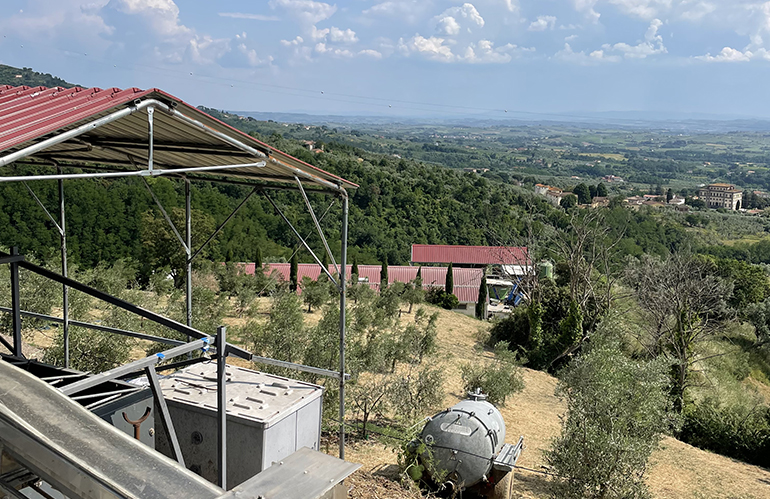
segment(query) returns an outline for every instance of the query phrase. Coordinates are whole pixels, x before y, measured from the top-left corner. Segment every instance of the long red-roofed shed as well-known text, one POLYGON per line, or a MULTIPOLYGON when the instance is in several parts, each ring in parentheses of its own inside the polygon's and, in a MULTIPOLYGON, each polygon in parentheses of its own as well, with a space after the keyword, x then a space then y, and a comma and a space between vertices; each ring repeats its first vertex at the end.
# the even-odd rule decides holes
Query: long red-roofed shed
MULTIPOLYGON (((482 269, 460 268, 453 268, 454 292, 461 303, 475 303, 478 298, 478 293, 483 273, 482 269)), ((424 288, 445 286, 447 267, 422 267, 421 276, 424 288)), ((408 283, 416 278, 418 267, 410 266, 388 266, 388 279, 390 283, 397 282, 408 283)), ((381 283, 380 273, 381 265, 358 265, 359 278, 364 279, 366 284, 375 291, 379 292, 381 283)), ((321 267, 315 264, 298 264, 298 281, 306 276, 316 281, 322 272, 321 267)), ((281 280, 288 282, 290 277, 290 263, 271 263, 263 265, 267 273, 277 271, 281 280)), ((244 263, 243 267, 246 274, 253 275, 255 270, 255 263, 244 263)), ((351 275, 352 266, 348 265, 346 271, 346 275, 351 275)), ((329 268, 330 274, 335 272, 334 266, 330 264, 329 268)))
POLYGON ((437 245, 413 244, 411 263, 416 264, 434 264, 473 265, 529 265, 527 247, 486 246, 437 245))

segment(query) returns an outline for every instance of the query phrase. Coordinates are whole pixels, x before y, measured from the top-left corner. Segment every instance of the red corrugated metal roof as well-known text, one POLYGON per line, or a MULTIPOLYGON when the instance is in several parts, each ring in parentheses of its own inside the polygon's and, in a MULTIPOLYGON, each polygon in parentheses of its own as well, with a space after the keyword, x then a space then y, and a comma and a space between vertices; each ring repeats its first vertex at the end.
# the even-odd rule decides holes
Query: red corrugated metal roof
MULTIPOLYGON (((178 111, 238 140, 250 146, 268 153, 275 158, 334 182, 338 182, 349 188, 355 188, 357 185, 290 156, 218 120, 177 98, 157 88, 143 90, 136 88, 75 88, 17 87, 0 86, 0 152, 11 152, 21 149, 50 136, 71 129, 125 107, 138 100, 153 98, 175 105, 178 111)), ((146 139, 147 133, 146 116, 142 122, 130 122, 137 117, 126 117, 127 124, 113 123, 94 130, 94 137, 111 140, 125 138, 133 140, 146 139)), ((180 157, 183 153, 168 154, 167 164, 178 167, 189 166, 211 166, 232 164, 248 153, 234 149, 218 155, 194 156, 194 152, 188 152, 189 164, 180 164, 180 157)), ((157 136, 172 140, 201 141, 201 145, 212 145, 212 139, 186 128, 192 128, 175 122, 164 134, 163 130, 156 130, 157 136)), ((125 153, 114 146, 111 151, 106 148, 95 148, 84 150, 83 143, 75 142, 80 148, 76 151, 81 160, 97 162, 119 159, 126 162, 125 153)), ((65 161, 69 152, 58 145, 56 154, 65 161)), ((165 120, 161 113, 156 113, 157 129, 165 120)), ((156 161, 163 165, 163 151, 157 150, 156 161)))
MULTIPOLYGON (((454 292, 461 303, 475 303, 477 299, 483 271, 481 269, 453 268, 454 292)), ((447 267, 422 267, 422 279, 424 287, 445 287, 447 267)), ((388 266, 388 282, 399 282, 408 283, 416 277, 418 267, 412 266, 388 266)), ((374 291, 379 291, 381 282, 380 277, 381 265, 359 265, 359 278, 368 278, 368 284, 374 291)), ((298 278, 300 282, 305 275, 316 281, 322 272, 320 265, 313 264, 298 264, 298 278)), ((290 263, 272 263, 263 265, 267 272, 277 271, 281 279, 288 282, 290 275, 290 263)), ((247 275, 254 275, 255 263, 242 264, 247 275)), ((346 276, 350 275, 353 266, 348 265, 346 269, 346 276)), ((333 275, 335 271, 333 265, 329 265, 329 270, 333 275)))
POLYGON ((479 246, 438 245, 412 244, 412 263, 420 263, 424 264, 433 263, 474 264, 487 265, 494 264, 523 265, 527 263, 528 257, 527 247, 479 246))

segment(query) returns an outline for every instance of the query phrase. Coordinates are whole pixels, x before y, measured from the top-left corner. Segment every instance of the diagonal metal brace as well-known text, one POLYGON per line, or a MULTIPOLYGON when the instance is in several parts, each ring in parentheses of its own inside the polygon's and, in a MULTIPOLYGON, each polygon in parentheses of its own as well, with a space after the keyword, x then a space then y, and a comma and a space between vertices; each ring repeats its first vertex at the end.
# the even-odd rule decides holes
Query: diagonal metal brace
MULTIPOLYGON (((100 300, 147 319, 181 333, 196 338, 208 337, 203 332, 121 299, 113 296, 44 268, 26 261, 22 261, 17 264, 22 268, 86 294, 100 300)), ((228 345, 229 352, 233 355, 247 360, 251 358, 252 354, 246 350, 232 345, 228 345)), ((0 258, 12 256, 0 251, 0 258)))
POLYGON ((295 176, 295 179, 298 185, 300 193, 301 193, 321 239, 328 255, 331 259, 337 274, 340 274, 339 268, 329 246, 326 238, 309 200, 302 183, 299 178, 295 176))
POLYGON ((190 249, 187 245, 184 240, 181 236, 175 225, 158 199, 144 177, 141 177, 143 182, 157 206, 158 206, 164 217, 172 229, 177 238, 184 249, 189 259, 190 253, 190 249))
POLYGON ((156 403, 160 413, 160 421, 163 427, 171 445, 172 457, 178 461, 183 467, 185 464, 181 449, 173 424, 167 404, 161 388, 156 370, 154 366, 146 366, 145 371, 151 390, 155 398, 156 403))
POLYGON ((312 250, 293 225, 266 192, 261 192, 271 204, 287 225, 288 225, 305 248, 311 255, 317 263, 327 275, 335 286, 339 287, 339 285, 332 275, 312 250))
POLYGON ((26 182, 22 182, 36 202, 42 209, 57 229, 61 236, 65 236, 64 231, 57 221, 54 218, 35 193, 29 186, 26 182))
POLYGON ((259 189, 259 187, 255 187, 246 197, 233 211, 216 229, 208 239, 189 257, 189 261, 192 261, 206 246, 209 242, 215 238, 218 234, 230 220, 232 217, 236 215, 241 208, 259 189))

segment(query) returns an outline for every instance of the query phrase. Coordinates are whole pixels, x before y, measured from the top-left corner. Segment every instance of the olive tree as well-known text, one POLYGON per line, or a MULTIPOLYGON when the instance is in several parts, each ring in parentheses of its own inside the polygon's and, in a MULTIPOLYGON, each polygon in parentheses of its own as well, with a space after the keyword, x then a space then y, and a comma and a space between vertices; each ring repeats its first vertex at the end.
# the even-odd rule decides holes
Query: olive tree
POLYGON ((523 390, 524 384, 515 352, 510 352, 508 342, 501 341, 494 346, 495 357, 491 362, 483 363, 467 363, 460 366, 464 391, 472 391, 478 388, 487 395, 490 402, 497 405, 504 405, 508 396, 523 390))
POLYGON ((562 419, 562 430, 546 454, 546 460, 559 478, 552 483, 552 497, 562 499, 611 498, 626 499, 650 497, 645 482, 649 457, 669 425, 668 410, 670 406, 668 395, 669 378, 666 373, 666 364, 662 360, 647 362, 633 360, 624 355, 618 346, 609 343, 595 347, 572 361, 562 374, 556 393, 567 402, 567 414, 562 419))

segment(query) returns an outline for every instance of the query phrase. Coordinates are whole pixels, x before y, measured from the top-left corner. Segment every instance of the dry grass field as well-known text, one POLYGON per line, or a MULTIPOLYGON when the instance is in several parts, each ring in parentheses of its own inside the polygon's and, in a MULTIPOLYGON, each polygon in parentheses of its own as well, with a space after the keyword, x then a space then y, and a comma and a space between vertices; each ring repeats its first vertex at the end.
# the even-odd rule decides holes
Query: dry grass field
MULTIPOLYGON (((655 499, 703 499, 712 498, 735 499, 770 499, 770 471, 698 449, 667 436, 652 457, 648 483, 655 499)), ((544 464, 543 454, 560 430, 559 416, 564 413, 565 405, 553 394, 558 380, 543 372, 523 369, 525 389, 508 400, 501 410, 507 425, 506 442, 515 443, 522 434, 525 438, 525 448, 518 465, 541 471, 544 464)), ((444 405, 451 406, 462 398, 459 370, 459 363, 482 361, 493 354, 479 346, 478 338, 485 326, 473 318, 431 307, 440 314, 438 329, 439 359, 447 371, 447 396, 444 405)), ((364 464, 351 481, 351 497, 371 499, 376 498, 415 497, 414 491, 394 489, 386 482, 397 479, 395 454, 380 443, 353 442, 347 450, 346 459, 364 464)), ((548 497, 548 477, 544 475, 521 470, 515 474, 514 498, 540 499, 548 497)), ((409 320, 411 316, 404 315, 401 320, 409 320)))
MULTIPOLYGON (((770 499, 770 471, 698 449, 667 436, 652 457, 648 481, 653 497, 657 499, 702 499, 713 498, 736 499, 770 499)), ((545 451, 560 429, 560 418, 566 407, 554 394, 557 379, 543 372, 523 369, 525 390, 509 398, 505 406, 500 408, 507 425, 506 442, 515 443, 522 434, 525 439, 525 448, 518 465, 529 469, 543 470, 545 451)), ((445 405, 449 407, 463 398, 459 366, 465 362, 483 362, 495 354, 482 347, 481 340, 488 326, 470 317, 429 306, 430 312, 439 312, 438 331, 438 356, 430 361, 440 363, 446 371, 446 391, 445 405)), ((350 497, 357 499, 420 499, 420 492, 400 486, 396 455, 392 449, 377 440, 364 441, 351 439, 346 448, 346 460, 363 464, 362 468, 349 479, 350 497)), ((515 473, 514 498, 540 499, 548 497, 548 476, 522 470, 515 473)), ((50 344, 54 331, 37 331, 24 349, 34 357, 50 344)), ((258 299, 258 317, 266 317, 270 304, 270 299, 258 299)), ((306 326, 317 324, 321 313, 304 314, 306 326)), ((249 318, 229 318, 225 321, 228 326, 243 326, 249 318)), ((336 441, 330 440, 325 446, 329 453, 336 454, 336 441)), ((254 368, 252 364, 233 358, 227 362, 254 368)), ((132 353, 138 358, 145 354, 138 344, 132 353)), ((409 322, 414 316, 405 313, 400 320, 409 322)), ((763 384, 762 389, 770 392, 763 384)))

